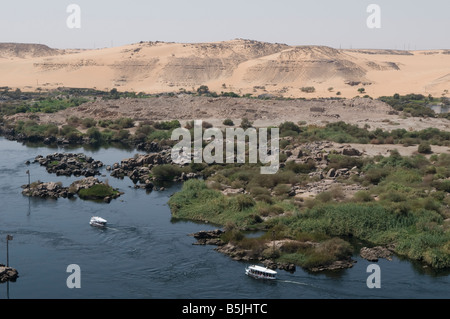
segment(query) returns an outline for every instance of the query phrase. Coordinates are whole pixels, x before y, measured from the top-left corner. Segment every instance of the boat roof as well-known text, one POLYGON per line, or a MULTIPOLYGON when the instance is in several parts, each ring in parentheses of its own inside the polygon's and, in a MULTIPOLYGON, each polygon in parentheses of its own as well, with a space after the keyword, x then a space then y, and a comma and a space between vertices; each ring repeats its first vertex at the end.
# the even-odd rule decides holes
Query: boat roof
POLYGON ((277 272, 273 270, 269 269, 268 268, 256 265, 252 265, 248 267, 251 268, 255 270, 268 273, 273 274, 277 274, 277 272))

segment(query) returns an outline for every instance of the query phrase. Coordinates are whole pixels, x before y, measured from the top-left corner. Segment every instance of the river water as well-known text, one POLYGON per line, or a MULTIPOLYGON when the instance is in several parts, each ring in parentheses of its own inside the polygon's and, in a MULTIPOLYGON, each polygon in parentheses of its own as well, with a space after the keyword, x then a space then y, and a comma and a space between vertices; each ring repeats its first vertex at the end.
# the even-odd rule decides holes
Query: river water
POLYGON ((171 194, 180 189, 181 185, 175 185, 164 191, 155 191, 148 194, 143 190, 133 188, 132 182, 127 178, 121 180, 113 178, 103 169, 101 179, 107 179, 111 185, 126 193, 109 204, 73 199, 44 200, 25 197, 21 193, 21 185, 29 183, 26 171, 30 171, 31 181, 61 181, 65 187, 76 179, 47 173, 45 169, 37 164, 25 165, 26 160, 33 162, 34 156, 60 152, 84 153, 108 165, 133 156, 136 151, 111 148, 104 148, 97 150, 32 147, 0 138, 0 263, 6 264, 6 234, 13 235, 13 240, 9 242, 9 265, 19 271, 18 281, 0 284, 0 298, 21 299, 91 299, 95 298, 118 299, 210 299, 257 299, 388 298, 450 298, 450 272, 432 270, 396 257, 392 261, 382 260, 378 262, 381 272, 381 288, 368 288, 366 282, 369 275, 367 268, 371 263, 355 255, 356 263, 353 268, 335 272, 314 274, 306 272, 299 268, 293 273, 279 271, 279 280, 275 282, 258 281, 244 275, 247 263, 236 261, 214 250, 214 246, 193 245, 195 239, 187 234, 203 230, 215 229, 213 225, 173 220, 167 202, 171 194), (71 263, 80 266, 80 288, 68 288, 66 281, 71 274, 66 270, 71 263), (108 227, 104 230, 89 226, 89 218, 95 214, 108 220, 108 227))

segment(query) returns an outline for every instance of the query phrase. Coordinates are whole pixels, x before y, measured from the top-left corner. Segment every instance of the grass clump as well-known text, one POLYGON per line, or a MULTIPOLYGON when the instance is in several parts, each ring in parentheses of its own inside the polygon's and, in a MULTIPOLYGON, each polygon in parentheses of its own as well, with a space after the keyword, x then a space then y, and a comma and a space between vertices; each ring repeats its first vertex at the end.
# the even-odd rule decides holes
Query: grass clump
POLYGON ((80 189, 78 193, 79 197, 82 199, 103 199, 107 197, 112 197, 117 196, 119 192, 112 187, 108 185, 104 184, 97 184, 90 187, 91 188, 80 189))

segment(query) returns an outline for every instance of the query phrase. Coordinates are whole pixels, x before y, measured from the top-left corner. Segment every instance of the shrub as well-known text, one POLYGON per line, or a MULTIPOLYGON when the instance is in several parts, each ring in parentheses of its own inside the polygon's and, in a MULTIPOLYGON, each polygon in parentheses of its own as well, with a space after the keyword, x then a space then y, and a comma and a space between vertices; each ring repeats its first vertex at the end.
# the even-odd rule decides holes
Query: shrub
POLYGON ((170 121, 155 122, 154 126, 156 129, 165 130, 172 130, 181 127, 181 125, 179 121, 177 120, 174 120, 170 121))
POLYGON ((134 127, 135 124, 133 119, 129 118, 122 118, 118 120, 117 119, 117 124, 118 124, 120 128, 130 128, 134 127))
POLYGON ((197 89, 197 93, 200 95, 209 94, 210 92, 208 86, 204 85, 202 85, 197 89))
POLYGON ((352 248, 350 244, 342 239, 338 238, 339 237, 335 237, 320 243, 315 252, 325 254, 332 256, 333 259, 339 259, 351 256, 352 252, 352 248))
POLYGON ((434 187, 438 190, 443 191, 449 193, 450 193, 450 180, 442 180, 440 181, 435 181, 433 184, 434 187))
POLYGON ((113 124, 113 121, 111 120, 99 120, 98 124, 99 126, 104 128, 108 127, 113 124))
POLYGON ((353 197, 353 200, 357 202, 369 202, 373 200, 372 196, 366 191, 361 190, 356 192, 353 197))
POLYGON ((287 195, 290 191, 291 190, 291 186, 287 184, 278 184, 278 185, 274 187, 274 191, 275 195, 280 196, 287 195))
POLYGON ((364 179, 372 184, 377 184, 384 178, 389 175, 389 170, 385 168, 375 167, 373 167, 369 169, 364 173, 364 179))
POLYGON ((122 129, 120 131, 116 132, 115 136, 114 134, 114 139, 120 141, 129 139, 130 136, 130 132, 128 130, 122 129))
POLYGON ((328 168, 336 168, 334 169, 346 168, 350 169, 356 166, 356 167, 360 168, 363 166, 363 162, 361 158, 337 154, 330 154, 328 157, 329 163, 328 168))
POLYGON ((204 121, 202 123, 202 128, 206 129, 208 128, 212 128, 213 126, 210 122, 204 121))
POLYGON ((307 163, 295 163, 295 161, 290 161, 286 162, 285 167, 288 170, 290 170, 297 174, 301 173, 303 174, 310 173, 310 172, 315 170, 316 168, 314 160, 308 160, 307 163))
POLYGON ((272 196, 265 194, 258 194, 260 195, 256 195, 255 198, 257 201, 264 202, 268 204, 273 204, 273 200, 272 196))
POLYGON ((236 196, 235 197, 236 200, 240 211, 247 209, 254 206, 255 205, 255 201, 248 195, 242 194, 240 194, 236 196))
POLYGON ((159 181, 171 181, 175 178, 173 177, 181 176, 182 170, 180 167, 169 164, 162 164, 164 165, 159 165, 155 166, 152 170, 152 173, 155 179, 159 181))
POLYGON ((112 187, 105 184, 96 184, 89 188, 85 189, 81 189, 78 193, 79 197, 83 199, 103 199, 103 198, 116 195, 118 192, 112 188, 112 187))
POLYGON ((93 144, 100 143, 102 140, 102 135, 100 131, 95 127, 92 127, 88 129, 86 133, 87 135, 90 139, 91 143, 95 143, 93 144))
POLYGON ((147 141, 151 141, 158 140, 158 141, 165 140, 170 138, 170 134, 168 131, 164 131, 162 130, 160 131, 155 131, 151 133, 147 136, 147 141))
POLYGON ((65 136, 67 136, 71 133, 80 133, 76 128, 70 125, 63 125, 60 129, 60 135, 65 136))
POLYGON ((81 119, 75 116, 70 116, 70 117, 66 119, 66 121, 68 125, 77 126, 81 123, 81 119))
POLYGON ((431 153, 431 147, 429 143, 424 141, 420 143, 418 147, 418 152, 422 154, 427 154, 431 153))
POLYGON ((234 126, 234 122, 230 119, 226 119, 223 121, 223 125, 230 126, 234 126))
POLYGON ((286 121, 279 125, 280 134, 282 134, 286 132, 287 131, 293 131, 299 133, 301 132, 301 130, 299 126, 292 122, 288 121, 286 121))
POLYGON ((249 189, 250 193, 254 196, 263 195, 270 195, 270 191, 266 188, 258 186, 254 186, 249 189))
POLYGON ((243 118, 241 121, 240 127, 244 129, 245 130, 251 127, 252 127, 253 123, 247 118, 243 118))
POLYGON ((88 128, 96 126, 97 122, 97 121, 91 118, 86 118, 82 120, 81 123, 83 127, 88 128))

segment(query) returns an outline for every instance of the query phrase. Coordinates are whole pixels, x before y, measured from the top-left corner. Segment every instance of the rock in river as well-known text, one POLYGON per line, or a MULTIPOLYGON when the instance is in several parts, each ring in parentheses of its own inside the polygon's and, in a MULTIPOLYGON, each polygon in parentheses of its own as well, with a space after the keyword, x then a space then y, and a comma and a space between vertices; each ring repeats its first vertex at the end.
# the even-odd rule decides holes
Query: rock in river
POLYGON ((50 154, 45 157, 41 155, 36 156, 34 161, 45 167, 49 173, 54 173, 59 176, 83 176, 88 177, 93 176, 100 175, 99 169, 103 166, 103 162, 94 160, 93 158, 81 153, 77 154, 69 153, 53 153, 55 154, 50 154))
POLYGON ((18 271, 16 269, 9 267, 4 266, 6 265, 0 264, 0 283, 2 283, 8 281, 14 281, 17 279, 18 275, 18 271))
POLYGON ((360 252, 360 256, 365 259, 367 260, 376 262, 379 258, 383 258, 388 260, 392 260, 391 256, 392 256, 393 252, 389 249, 385 247, 379 246, 378 246, 371 248, 365 247, 361 248, 360 252))

